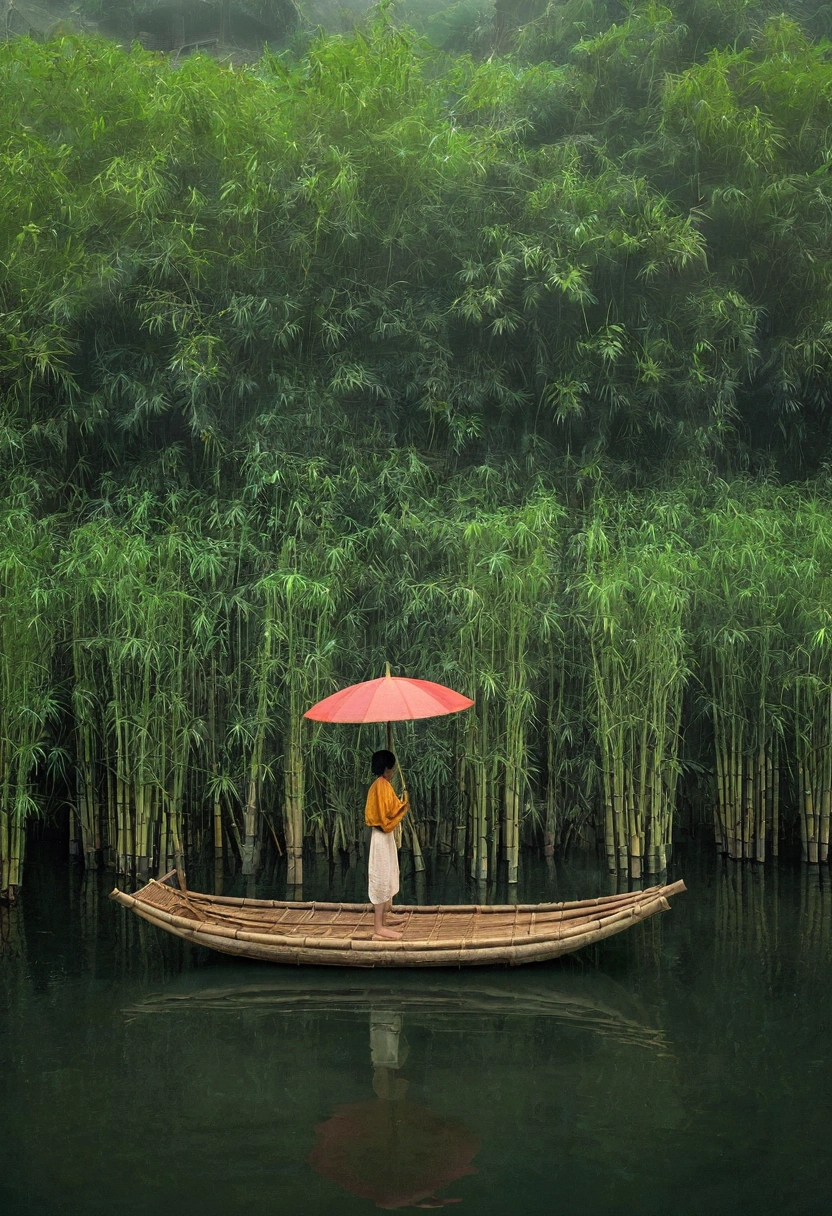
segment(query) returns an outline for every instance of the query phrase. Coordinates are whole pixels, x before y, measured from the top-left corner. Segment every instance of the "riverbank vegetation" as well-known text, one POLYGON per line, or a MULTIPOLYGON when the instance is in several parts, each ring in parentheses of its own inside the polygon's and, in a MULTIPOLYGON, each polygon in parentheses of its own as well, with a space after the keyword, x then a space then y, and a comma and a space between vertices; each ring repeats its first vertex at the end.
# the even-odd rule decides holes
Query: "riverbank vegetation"
POLYGON ((794 843, 808 862, 827 861, 832 806, 832 497, 829 493, 832 61, 820 27, 753 5, 527 5, 520 28, 495 13, 441 50, 410 33, 384 5, 354 35, 320 37, 240 71, 198 56, 181 63, 85 37, 0 45, 0 111, 9 117, 0 149, 0 891, 13 895, 21 881, 27 821, 63 802, 84 861, 143 876, 204 848, 253 873, 266 847, 288 855, 292 882, 301 883, 303 840, 333 856, 358 849, 371 731, 304 724, 302 710, 338 685, 393 670, 450 683, 476 700, 471 714, 399 730, 415 806, 407 848, 455 851, 481 882, 504 860, 513 882, 524 842, 551 853, 581 841, 636 878, 665 869, 680 813, 732 857, 761 860, 794 843))

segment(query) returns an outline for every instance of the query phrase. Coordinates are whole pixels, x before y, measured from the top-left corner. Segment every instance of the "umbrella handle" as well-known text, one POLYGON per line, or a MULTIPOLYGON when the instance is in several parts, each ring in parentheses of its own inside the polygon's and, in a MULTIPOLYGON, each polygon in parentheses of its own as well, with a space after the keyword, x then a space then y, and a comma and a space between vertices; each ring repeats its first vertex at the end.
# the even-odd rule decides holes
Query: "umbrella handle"
MULTIPOLYGON (((394 747, 392 723, 387 721, 386 726, 386 738, 387 750, 394 754, 394 747)), ((402 784, 402 793, 406 792, 406 784, 402 768, 397 757, 395 764, 395 769, 398 773, 402 784)))
MULTIPOLYGON (((394 830, 394 836, 396 847, 400 850, 403 840, 403 829, 401 820, 394 830)), ((386 734, 387 750, 393 753, 393 731, 391 722, 387 722, 386 727, 386 734)), ((398 759, 396 757, 395 768, 400 778, 402 787, 402 796, 406 791, 406 785, 403 771, 398 759)))
MULTIPOLYGON (((401 849, 403 841, 403 820, 400 821, 395 830, 396 846, 401 849)), ((397 759, 396 766, 401 781, 402 791, 402 797, 406 792, 406 785, 404 775, 400 765, 397 759)), ((412 832, 412 821, 410 825, 412 832)), ((408 813, 410 808, 408 803, 408 813)))

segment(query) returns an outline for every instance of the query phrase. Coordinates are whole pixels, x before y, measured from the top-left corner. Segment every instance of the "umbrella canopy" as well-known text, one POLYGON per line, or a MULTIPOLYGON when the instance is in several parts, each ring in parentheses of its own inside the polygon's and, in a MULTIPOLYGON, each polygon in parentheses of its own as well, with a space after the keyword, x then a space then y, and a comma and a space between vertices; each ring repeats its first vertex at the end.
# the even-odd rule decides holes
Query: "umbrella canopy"
POLYGON ((304 717, 316 721, 339 723, 362 723, 387 722, 427 718, 455 713, 471 707, 475 702, 451 689, 433 682, 387 675, 380 678, 354 685, 333 694, 318 703, 305 713, 304 717))
POLYGON ((479 1138, 460 1121, 439 1116, 426 1107, 406 1102, 372 1100, 338 1107, 330 1119, 316 1126, 316 1141, 307 1160, 318 1173, 358 1197, 375 1201, 377 1207, 391 1210, 411 1206, 437 1208, 461 1200, 435 1197, 434 1192, 456 1180, 477 1172, 470 1162, 480 1148, 479 1138))

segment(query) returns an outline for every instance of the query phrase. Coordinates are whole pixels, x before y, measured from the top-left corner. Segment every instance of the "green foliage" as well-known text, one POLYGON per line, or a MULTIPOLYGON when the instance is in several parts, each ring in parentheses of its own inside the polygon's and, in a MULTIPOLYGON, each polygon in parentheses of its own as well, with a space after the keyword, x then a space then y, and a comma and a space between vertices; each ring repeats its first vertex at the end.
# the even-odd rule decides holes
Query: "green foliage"
POLYGON ((57 606, 50 571, 52 555, 49 526, 24 507, 5 502, 0 509, 0 898, 12 897, 20 882, 25 843, 24 829, 26 820, 39 812, 36 782, 37 773, 44 760, 44 735, 56 712, 51 666, 57 606))
POLYGON ((667 855, 688 723, 706 739, 695 763, 713 769, 722 845, 739 856, 777 839, 773 772, 791 754, 806 851, 823 850, 826 737, 826 491, 773 490, 763 474, 822 475, 828 457, 830 356, 830 55, 793 10, 774 16, 764 4, 531 2, 513 35, 506 7, 423 12, 424 41, 382 4, 357 31, 237 70, 196 55, 182 64, 81 36, 0 45, 0 349, 0 498, 8 525, 2 536, 3 670, 11 690, 3 722, 4 882, 22 845, 10 827, 34 806, 37 767, 70 751, 75 761, 79 845, 90 863, 103 849, 123 870, 176 860, 207 827, 251 869, 264 825, 283 830, 297 881, 304 827, 328 850, 355 845, 366 739, 302 726, 302 707, 334 687, 393 667, 464 687, 477 703, 468 719, 407 729, 418 829, 410 842, 466 850, 477 881, 504 855, 515 876, 521 833, 555 843, 603 834, 612 863, 660 870, 667 855), (798 597, 778 552, 801 571, 798 597), (476 56, 489 36, 502 53, 476 56))
POLYGON ((656 497, 625 497, 609 505, 599 497, 585 531, 575 538, 580 560, 576 583, 578 613, 589 640, 594 690, 595 725, 602 769, 606 851, 610 869, 630 869, 634 877, 665 871, 672 842, 672 825, 678 772, 683 695, 689 671, 689 601, 696 574, 696 560, 682 528, 689 513, 668 495, 656 497))
MULTIPOLYGON (((253 71, 231 71, 197 56, 175 70, 155 57, 74 38, 43 48, 21 42, 5 47, 0 87, 16 131, 3 149, 4 317, 0 363, 10 438, 38 454, 47 445, 65 451, 68 469, 96 435, 123 434, 122 452, 183 442, 191 453, 198 435, 244 451, 250 425, 277 399, 317 396, 333 424, 370 435, 377 425, 398 441, 460 452, 468 459, 536 437, 560 452, 604 454, 641 464, 691 445, 711 455, 732 449, 740 398, 770 354, 760 346, 760 300, 735 282, 733 261, 722 271, 698 219, 595 141, 579 135, 554 140, 554 115, 594 96, 561 69, 458 59, 446 68, 381 13, 365 34, 320 40, 296 66, 269 56, 253 71)), ((816 326, 791 337, 817 364, 825 358, 825 339, 816 326)), ((669 97, 666 129, 683 103, 669 97)))

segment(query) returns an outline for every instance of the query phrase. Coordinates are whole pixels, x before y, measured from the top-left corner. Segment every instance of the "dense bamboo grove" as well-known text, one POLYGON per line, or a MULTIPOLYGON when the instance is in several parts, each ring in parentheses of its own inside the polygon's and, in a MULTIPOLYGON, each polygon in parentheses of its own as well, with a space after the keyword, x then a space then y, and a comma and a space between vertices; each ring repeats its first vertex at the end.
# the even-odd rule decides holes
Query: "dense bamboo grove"
POLYGON ((663 871, 670 857, 680 774, 699 770, 699 797, 713 803, 716 846, 736 858, 763 860, 795 823, 807 861, 827 861, 829 844, 832 680, 828 644, 832 534, 832 499, 819 492, 748 483, 595 498, 590 510, 571 514, 540 484, 514 507, 499 505, 506 488, 483 469, 440 483, 427 467, 378 458, 353 480, 319 466, 315 480, 270 492, 271 510, 259 520, 241 506, 215 520, 217 535, 177 496, 110 518, 99 516, 61 535, 18 513, 5 533, 3 823, 7 884, 19 879, 23 819, 36 811, 51 766, 73 774, 73 838, 89 866, 105 863, 138 876, 182 862, 185 849, 213 850, 253 873, 265 847, 287 853, 293 884, 301 883, 303 837, 331 856, 360 849, 367 753, 382 741, 375 728, 314 727, 302 721, 303 709, 335 686, 371 676, 392 654, 396 668, 452 683, 476 699, 476 710, 460 718, 398 729, 416 807, 408 848, 457 853, 482 882, 504 858, 514 879, 522 841, 560 850, 571 838, 604 846, 610 866, 638 877, 663 871), (376 512, 385 484, 396 486, 395 500, 376 512), (294 527, 277 538, 267 519, 294 527))
POLYGON ((667 867, 681 795, 710 823, 720 851, 759 861, 798 840, 808 862, 827 861, 832 803, 832 670, 829 634, 832 504, 827 488, 830 295, 830 56, 819 29, 757 7, 636 5, 623 15, 600 3, 582 8, 528 4, 519 30, 502 18, 454 34, 451 55, 413 37, 383 5, 363 30, 237 71, 197 57, 174 68, 160 57, 80 38, 0 46, 0 262, 0 866, 0 893, 13 894, 21 880, 27 820, 69 805, 72 846, 87 862, 142 876, 208 851, 253 874, 268 851, 285 855, 290 885, 302 884, 304 840, 333 857, 359 849, 367 757, 376 733, 305 724, 302 710, 338 685, 393 669, 453 684, 476 700, 471 714, 397 731, 415 803, 405 843, 418 870, 428 849, 457 855, 480 884, 503 862, 515 882, 524 843, 551 853, 577 841, 605 850, 609 866, 639 878, 667 867))

